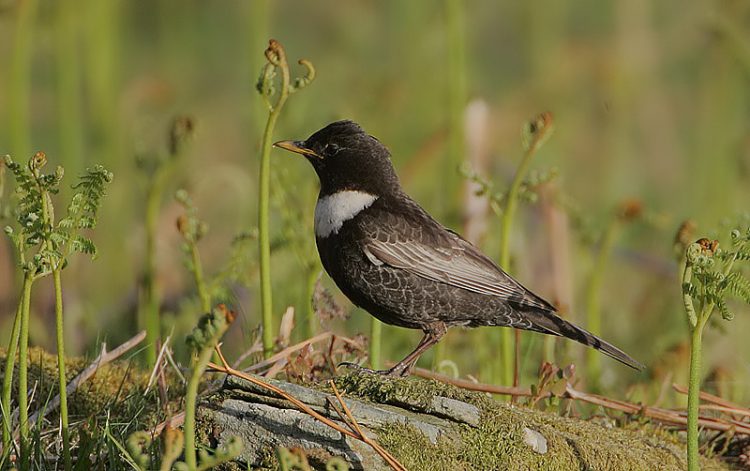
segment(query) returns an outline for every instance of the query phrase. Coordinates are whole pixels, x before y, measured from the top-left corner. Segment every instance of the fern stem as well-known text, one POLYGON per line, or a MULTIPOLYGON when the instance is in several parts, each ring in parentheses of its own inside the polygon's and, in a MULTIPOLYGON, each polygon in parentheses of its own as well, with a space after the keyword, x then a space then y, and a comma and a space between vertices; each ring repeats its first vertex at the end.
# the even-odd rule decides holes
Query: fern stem
POLYGON ((33 275, 27 272, 24 278, 23 287, 19 343, 18 378, 18 395, 17 399, 19 410, 20 442, 21 448, 21 464, 20 469, 28 469, 29 457, 30 450, 28 442, 29 433, 28 418, 28 344, 31 289, 33 281, 33 275))
POLYGON ((702 336, 702 332, 704 323, 701 319, 695 327, 691 328, 690 343, 690 356, 689 379, 688 402, 688 428, 687 433, 688 437, 687 441, 688 459, 688 471, 700 471, 699 454, 699 432, 698 423, 700 386, 701 380, 702 336))
POLYGON ((270 260, 269 205, 270 179, 270 153, 273 129, 276 120, 277 114, 273 112, 269 115, 263 137, 260 172, 259 193, 259 209, 258 213, 259 243, 260 283, 262 325, 263 329, 262 336, 264 355, 267 359, 272 353, 274 336, 272 310, 272 294, 270 260))
POLYGON ((68 471, 72 468, 70 449, 69 430, 67 399, 67 381, 65 363, 64 340, 63 305, 61 277, 61 270, 57 268, 53 270, 53 275, 55 294, 55 304, 56 326, 59 388, 61 431, 63 445, 64 469, 68 471))
MULTIPOLYGON (((714 301, 703 304, 697 316, 693 305, 692 296, 688 290, 692 275, 691 262, 687 256, 685 262, 686 267, 683 273, 683 300, 689 321, 690 335, 690 357, 688 395, 688 414, 687 433, 688 471, 700 471, 699 454, 699 430, 698 426, 700 395, 702 352, 702 332, 716 305, 714 301), (692 319, 696 320, 694 325, 692 319)), ((737 258, 737 251, 726 264, 723 271, 724 278, 728 277, 737 258)))
MULTIPOLYGON (((499 258, 500 266, 510 273, 510 234, 518 203, 521 186, 529 170, 532 159, 539 149, 549 136, 553 127, 552 115, 548 113, 543 113, 525 126, 524 137, 530 139, 525 145, 526 149, 512 181, 506 197, 506 204, 501 219, 501 242, 499 258)), ((520 348, 514 348, 511 338, 511 329, 506 328, 501 330, 502 367, 501 376, 504 384, 512 384, 516 386, 519 377, 520 360, 514 352, 519 352, 520 348)), ((521 340, 520 330, 515 336, 515 343, 519 344, 521 340)))
POLYGON ((269 113, 262 139, 259 184, 259 204, 258 217, 261 309, 263 331, 262 338, 265 358, 269 358, 273 351, 274 340, 270 254, 269 204, 270 200, 270 155, 273 139, 273 132, 280 113, 288 97, 290 82, 290 76, 287 62, 282 49, 279 55, 278 68, 281 73, 281 85, 278 100, 269 113))
MULTIPOLYGON (((520 188, 524 178, 528 171, 537 146, 530 146, 523 156, 512 182, 507 195, 506 205, 501 218, 501 242, 499 264, 505 270, 510 272, 510 234, 517 207, 520 188)), ((502 328, 500 342, 502 354, 500 376, 502 384, 509 385, 513 383, 514 377, 517 377, 516 371, 517 360, 514 355, 514 337, 511 328, 502 328)), ((521 341, 517 337, 516 342, 521 341)))
MULTIPOLYGON (((235 318, 235 313, 227 309, 225 305, 220 304, 210 312, 203 315, 196 326, 188 337, 187 342, 194 354, 193 357, 191 374, 187 388, 185 402, 184 436, 185 456, 185 463, 190 471, 198 470, 195 446, 195 419, 198 390, 201 378, 214 351, 221 358, 219 351, 215 348, 235 318)), ((200 469, 207 469, 217 463, 211 464, 209 457, 209 462, 203 462, 200 469)))
POLYGON ((185 461, 190 471, 197 470, 197 464, 195 444, 195 418, 198 389, 202 375, 213 353, 213 349, 209 347, 201 350, 194 366, 192 372, 187 388, 185 402, 184 436, 185 450, 185 461))
POLYGON ((157 357, 158 345, 160 338, 160 300, 157 279, 156 244, 158 228, 158 222, 163 193, 163 188, 171 167, 170 161, 160 165, 150 180, 147 193, 145 221, 146 231, 146 258, 143 278, 144 292, 144 300, 141 311, 141 322, 147 333, 146 342, 146 355, 148 367, 153 367, 157 357))
MULTIPOLYGON (((12 429, 11 417, 12 413, 11 404, 12 380, 13 380, 16 357, 19 341, 19 337, 21 324, 22 308, 23 301, 20 299, 18 304, 7 351, 4 371, 1 408, 0 412, 3 418, 3 453, 2 458, 6 458, 10 452, 12 441, 12 429)), ((28 280, 24 278, 24 285, 28 280)))
POLYGON ((195 242, 190 242, 190 248, 192 264, 192 270, 196 286, 201 303, 202 312, 207 313, 211 311, 211 300, 203 275, 202 264, 197 246, 195 242))

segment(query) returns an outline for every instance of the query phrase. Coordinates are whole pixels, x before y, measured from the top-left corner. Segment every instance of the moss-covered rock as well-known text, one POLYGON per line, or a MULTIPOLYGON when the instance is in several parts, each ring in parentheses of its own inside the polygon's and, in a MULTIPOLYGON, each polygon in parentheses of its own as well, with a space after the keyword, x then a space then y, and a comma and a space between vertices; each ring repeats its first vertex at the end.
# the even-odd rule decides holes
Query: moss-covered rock
MULTIPOLYGON (((625 427, 576 419, 495 401, 486 395, 467 391, 443 383, 415 378, 386 378, 375 375, 353 373, 337 378, 336 384, 347 396, 346 402, 357 421, 410 470, 620 470, 681 470, 686 468, 684 444, 674 435, 655 425, 632 423, 625 427)), ((232 377, 221 392, 203 406, 210 412, 204 425, 213 428, 219 441, 231 435, 241 435, 245 443, 244 462, 253 466, 274 467, 268 460, 274 447, 300 447, 312 456, 344 456, 354 469, 388 469, 381 459, 369 448, 354 440, 344 437, 261 388, 232 377)), ((287 391, 320 413, 334 420, 340 419, 327 402, 332 397, 324 384, 311 389, 274 380, 275 385, 287 391)), ((717 460, 703 459, 703 469, 729 469, 717 460)))
MULTIPOLYGON (((549 470, 678 470, 685 469, 685 446, 676 435, 658 426, 631 421, 624 428, 605 421, 585 421, 495 401, 485 394, 466 391, 444 383, 416 378, 390 378, 354 372, 337 378, 336 383, 358 423, 410 470, 474 470, 478 469, 549 470)), ((242 436, 245 446, 241 462, 234 465, 237 470, 248 466, 276 469, 276 447, 297 447, 303 449, 311 464, 321 467, 333 456, 343 456, 354 469, 389 469, 380 457, 367 445, 342 435, 264 389, 236 378, 229 378, 220 391, 203 401, 198 414, 200 442, 215 447, 230 436, 242 436)), ((141 426, 158 421, 157 403, 153 396, 143 397, 150 373, 125 362, 113 362, 98 369, 95 375, 81 385, 69 402, 71 417, 87 417, 107 411, 111 420, 127 422, 137 408, 141 426)), ((32 409, 36 409, 57 392, 57 358, 33 347, 30 351, 30 383, 37 386, 32 409)), ((319 413, 342 424, 330 401, 335 401, 326 383, 307 387, 279 381, 271 382, 304 402, 319 413)), ((71 358, 67 360, 69 382, 91 362, 82 358, 71 358)), ((718 460, 703 459, 703 470, 729 469, 718 460)), ((174 381, 173 391, 180 389, 174 381)), ((0 349, 0 361, 5 353, 0 349)))
MULTIPOLYGON (((349 393, 369 400, 408 407, 418 411, 428 411, 435 395, 467 402, 481 409, 481 419, 477 427, 461 424, 453 425, 462 439, 440 440, 433 444, 419 431, 408 425, 396 423, 378 429, 380 443, 400 459, 408 469, 426 470, 495 469, 533 470, 559 469, 622 470, 681 470, 686 468, 685 445, 674 435, 655 425, 645 424, 623 428, 570 418, 528 408, 495 401, 483 394, 467 391, 436 381, 413 378, 384 378, 372 375, 350 374, 337 379, 337 385, 349 393), (530 436, 542 436, 546 452, 535 451, 530 436)), ((728 469, 722 462, 704 459, 703 469, 728 469)))

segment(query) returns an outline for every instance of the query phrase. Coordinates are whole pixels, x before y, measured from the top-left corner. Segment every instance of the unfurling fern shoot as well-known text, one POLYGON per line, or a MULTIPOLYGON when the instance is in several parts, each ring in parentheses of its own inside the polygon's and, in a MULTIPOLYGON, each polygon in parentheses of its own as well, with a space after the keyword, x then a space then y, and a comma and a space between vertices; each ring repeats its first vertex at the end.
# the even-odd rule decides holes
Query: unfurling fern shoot
POLYGON ((264 355, 269 358, 274 348, 272 309, 272 298, 270 256, 271 252, 269 220, 270 182, 270 154, 273 132, 280 113, 290 95, 302 89, 315 79, 315 70, 311 62, 302 58, 299 62, 305 69, 305 75, 292 79, 284 48, 278 41, 271 39, 265 53, 267 61, 261 72, 256 88, 263 99, 269 111, 268 117, 262 139, 259 180, 259 203, 258 214, 261 314, 262 318, 264 355), (277 80, 277 73, 280 73, 280 80, 277 80))
MULTIPOLYGON (((82 175, 79 182, 72 187, 75 192, 67 209, 67 215, 56 224, 54 208, 51 195, 58 193, 64 173, 62 167, 57 167, 53 174, 42 174, 42 169, 47 163, 47 156, 42 152, 37 152, 24 167, 6 156, 5 163, 16 180, 18 201, 16 209, 16 220, 21 228, 16 232, 10 226, 5 229, 17 250, 21 268, 24 272, 23 290, 10 343, 2 400, 3 410, 10 410, 10 389, 12 370, 12 362, 17 345, 19 352, 19 378, 18 399, 22 446, 22 462, 28 462, 29 455, 27 446, 28 432, 27 376, 29 309, 32 282, 51 273, 54 281, 60 405, 64 463, 66 470, 71 468, 67 411, 66 382, 64 355, 63 310, 61 273, 73 251, 95 256, 96 250, 94 243, 81 232, 96 226, 96 216, 107 186, 112 180, 112 173, 100 166, 89 169, 82 175)), ((8 432, 12 429, 9 418, 4 414, 4 440, 11 437, 8 432)))
POLYGON ((750 280, 742 272, 738 262, 750 262, 750 227, 743 232, 737 228, 731 232, 731 247, 727 249, 720 248, 717 240, 701 239, 687 247, 684 263, 682 283, 682 295, 690 333, 690 360, 688 406, 688 470, 693 471, 699 469, 698 419, 702 352, 702 332, 714 310, 718 310, 725 320, 731 320, 733 316, 727 303, 727 299, 734 298, 750 305, 750 280))
POLYGON ((139 168, 147 174, 147 183, 145 217, 145 264, 142 279, 142 299, 139 304, 138 319, 139 325, 146 329, 146 355, 147 363, 151 368, 156 363, 158 347, 161 340, 160 296, 157 275, 156 246, 158 227, 164 192, 180 163, 186 147, 194 132, 196 124, 190 116, 179 116, 174 118, 167 136, 167 155, 160 155, 153 158, 139 158, 138 163, 139 168))

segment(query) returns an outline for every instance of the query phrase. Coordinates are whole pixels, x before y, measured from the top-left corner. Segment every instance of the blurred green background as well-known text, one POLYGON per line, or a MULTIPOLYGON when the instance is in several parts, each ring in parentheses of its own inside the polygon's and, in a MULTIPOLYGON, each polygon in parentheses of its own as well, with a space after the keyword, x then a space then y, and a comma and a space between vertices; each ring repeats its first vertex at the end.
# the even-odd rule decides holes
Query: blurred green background
MULTIPOLYGON (((585 327, 585 299, 599 239, 625 201, 638 201, 643 215, 621 226, 601 285, 602 335, 651 367, 640 376, 605 358, 601 382, 611 392, 643 382, 642 398, 654 400, 660 387, 674 381, 685 384, 687 331, 679 295, 678 266, 672 241, 681 222, 689 217, 698 224, 694 237, 722 235, 721 222, 748 210, 750 191, 750 4, 745 1, 659 0, 498 2, 494 1, 220 1, 0 0, 0 152, 23 161, 38 149, 66 168, 68 184, 86 167, 100 162, 116 174, 94 235, 101 254, 95 262, 77 258, 65 271, 68 354, 92 352, 101 339, 113 345, 134 334, 139 278, 143 266, 145 178, 136 165, 136 157, 164 153, 171 120, 177 115, 191 115, 197 123, 196 134, 167 193, 186 187, 211 230, 201 245, 204 267, 209 276, 225 266, 235 234, 255 229, 260 136, 268 113, 254 88, 269 37, 284 44, 290 62, 307 57, 319 72, 315 83, 290 98, 273 137, 300 140, 334 119, 352 118, 389 147, 406 190, 440 221, 462 233, 468 230, 491 257, 498 258, 498 218, 478 202, 478 213, 467 212, 466 181, 457 168, 469 165, 498 191, 506 190, 522 154, 520 128, 542 110, 553 112, 557 130, 535 158, 533 168, 559 175, 541 188, 539 202, 522 205, 512 235, 512 271, 525 285, 564 308, 565 315, 585 327)), ((307 281, 304 264, 314 255, 312 216, 318 181, 306 162, 274 149, 272 217, 274 310, 279 319, 287 304, 305 312, 307 281)), ((750 313, 742 307, 731 324, 718 320, 705 338, 707 387, 733 399, 747 401, 750 394, 750 313)), ((164 294, 164 330, 181 339, 199 316, 191 279, 184 268, 175 221, 182 209, 169 197, 164 202, 159 231, 159 278, 164 294)), ((443 356, 453 361, 459 373, 488 381, 500 350, 485 333, 455 331, 447 338, 443 356)), ((246 269, 248 283, 229 286, 226 301, 241 313, 228 339, 227 352, 239 353, 249 346, 251 331, 260 323, 254 244, 246 269)), ((0 244, 0 342, 6 343, 20 287, 10 243, 0 244)), ((36 286, 31 342, 54 350, 51 279, 36 286)), ((384 359, 398 360, 415 346, 421 333, 385 327, 384 359)), ((530 383, 541 360, 541 336, 526 333, 523 346, 524 385, 530 383)), ((348 321, 325 325, 348 335, 369 330, 369 315, 357 310, 348 321)), ((564 358, 583 365, 583 347, 566 343, 564 358)))

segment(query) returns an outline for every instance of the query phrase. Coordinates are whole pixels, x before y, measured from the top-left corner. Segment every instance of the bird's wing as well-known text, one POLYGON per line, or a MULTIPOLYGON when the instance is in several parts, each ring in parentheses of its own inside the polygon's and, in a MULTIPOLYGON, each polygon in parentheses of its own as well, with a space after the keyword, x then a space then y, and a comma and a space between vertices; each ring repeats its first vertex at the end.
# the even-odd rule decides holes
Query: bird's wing
POLYGON ((496 296, 524 305, 536 307, 547 310, 554 310, 554 307, 525 288, 467 241, 433 221, 413 221, 398 217, 391 217, 388 225, 380 225, 371 231, 363 248, 371 261, 379 261, 389 266, 405 270, 427 279, 441 282, 481 294, 496 296), (428 237, 422 229, 426 222, 435 228, 428 237))

